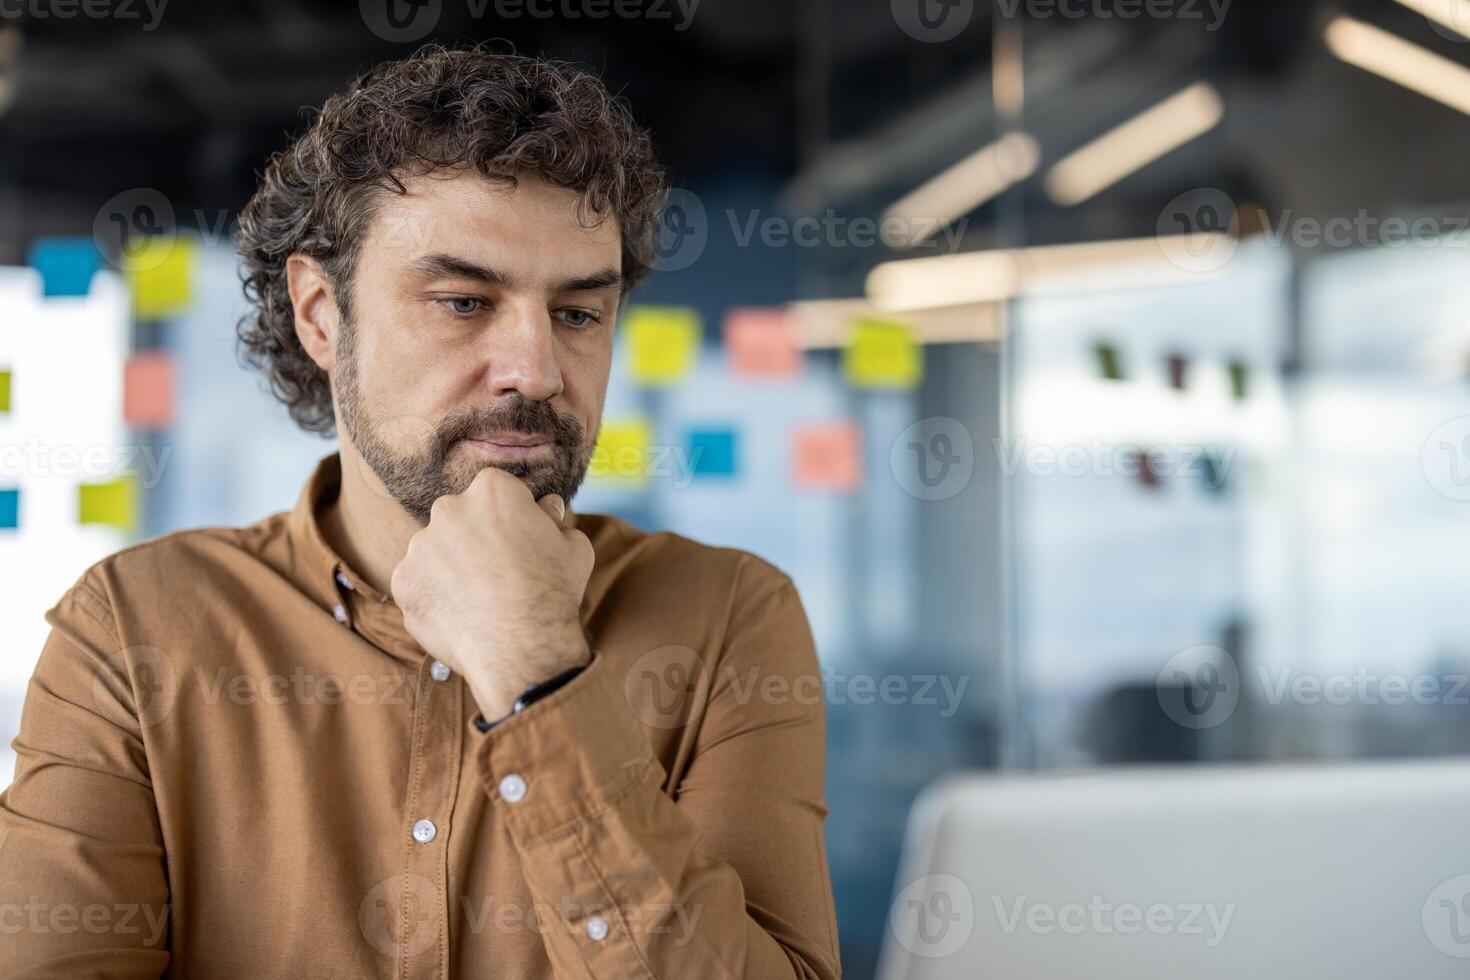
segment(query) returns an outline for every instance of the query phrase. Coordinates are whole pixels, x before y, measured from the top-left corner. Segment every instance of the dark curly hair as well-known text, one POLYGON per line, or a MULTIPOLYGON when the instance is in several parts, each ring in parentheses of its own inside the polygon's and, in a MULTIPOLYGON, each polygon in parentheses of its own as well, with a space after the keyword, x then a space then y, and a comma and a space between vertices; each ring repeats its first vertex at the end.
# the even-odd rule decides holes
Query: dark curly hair
POLYGON ((488 178, 511 182, 526 173, 580 193, 579 220, 591 225, 611 215, 620 223, 625 290, 649 271, 653 260, 653 233, 667 190, 664 171, 655 160, 649 136, 597 78, 569 64, 475 48, 450 49, 430 44, 407 59, 381 64, 359 77, 346 92, 331 97, 291 147, 270 159, 257 191, 240 215, 236 239, 245 294, 255 309, 237 327, 242 361, 266 374, 272 391, 303 429, 328 435, 334 427, 329 380, 298 343, 286 275, 286 260, 295 252, 317 258, 335 288, 344 318, 360 241, 373 217, 382 192, 404 193, 402 178, 445 168, 473 168, 488 178))

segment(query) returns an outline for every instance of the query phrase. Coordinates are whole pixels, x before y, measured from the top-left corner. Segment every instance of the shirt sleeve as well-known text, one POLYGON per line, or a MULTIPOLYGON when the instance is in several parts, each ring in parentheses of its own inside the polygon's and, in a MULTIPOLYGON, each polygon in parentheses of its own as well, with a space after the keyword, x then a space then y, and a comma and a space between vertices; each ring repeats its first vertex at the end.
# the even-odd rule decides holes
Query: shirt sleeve
POLYGON ((651 751, 647 733, 626 695, 627 671, 600 655, 571 683, 485 734, 477 756, 481 778, 514 841, 539 914, 541 933, 556 976, 572 980, 686 977, 832 980, 839 976, 837 941, 823 836, 825 727, 817 660, 805 614, 790 580, 775 574, 766 586, 732 608, 729 638, 713 662, 695 664, 696 709, 685 723, 699 725, 694 756, 677 786, 665 790, 666 773, 651 751))
POLYGON ((168 893, 164 870, 164 851, 144 747, 143 729, 167 710, 165 685, 159 684, 158 672, 171 669, 159 651, 144 647, 123 650, 117 641, 109 605, 84 579, 46 614, 52 628, 29 686, 14 747, 17 757, 13 783, 0 797, 0 965, 6 978, 158 978, 168 966, 168 893))

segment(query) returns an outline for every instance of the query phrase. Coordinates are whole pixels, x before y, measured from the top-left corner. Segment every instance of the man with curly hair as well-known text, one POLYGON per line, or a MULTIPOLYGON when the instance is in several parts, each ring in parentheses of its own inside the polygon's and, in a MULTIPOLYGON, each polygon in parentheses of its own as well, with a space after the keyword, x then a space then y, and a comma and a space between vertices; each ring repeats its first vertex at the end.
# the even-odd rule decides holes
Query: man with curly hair
POLYGON ((824 723, 819 669, 802 606, 787 576, 753 556, 569 510, 599 431, 620 301, 649 267, 653 229, 667 187, 646 135, 597 79, 564 64, 486 51, 433 48, 372 70, 329 101, 293 145, 273 159, 240 219, 239 246, 253 314, 239 326, 243 352, 304 429, 341 436, 291 510, 247 528, 185 531, 133 546, 95 565, 47 614, 53 629, 27 694, 14 783, 0 800, 0 973, 13 977, 195 977, 836 978, 839 969, 823 834, 824 723))

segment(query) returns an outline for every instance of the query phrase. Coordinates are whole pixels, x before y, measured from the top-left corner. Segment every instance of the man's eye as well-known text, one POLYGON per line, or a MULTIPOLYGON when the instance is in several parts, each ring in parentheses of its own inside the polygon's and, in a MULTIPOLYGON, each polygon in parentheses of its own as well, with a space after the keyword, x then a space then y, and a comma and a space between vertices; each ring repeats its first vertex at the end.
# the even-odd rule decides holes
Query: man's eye
POLYGON ((456 297, 440 301, 452 312, 459 316, 469 316, 479 311, 482 306, 482 301, 473 297, 456 297))
POLYGON ((558 311, 559 314, 570 327, 581 329, 586 328, 594 325, 600 321, 600 316, 593 311, 579 308, 569 308, 558 311))

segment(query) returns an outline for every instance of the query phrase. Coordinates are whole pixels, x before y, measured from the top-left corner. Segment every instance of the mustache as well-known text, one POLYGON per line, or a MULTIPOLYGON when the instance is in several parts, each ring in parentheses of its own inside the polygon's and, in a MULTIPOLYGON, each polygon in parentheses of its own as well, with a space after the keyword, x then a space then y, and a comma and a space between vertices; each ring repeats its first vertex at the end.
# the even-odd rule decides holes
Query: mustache
POLYGON ((531 400, 516 394, 508 401, 483 409, 467 410, 445 419, 438 427, 437 440, 441 455, 459 441, 492 433, 508 431, 526 435, 543 436, 564 450, 575 451, 581 448, 585 429, 575 417, 559 413, 546 402, 531 400))

